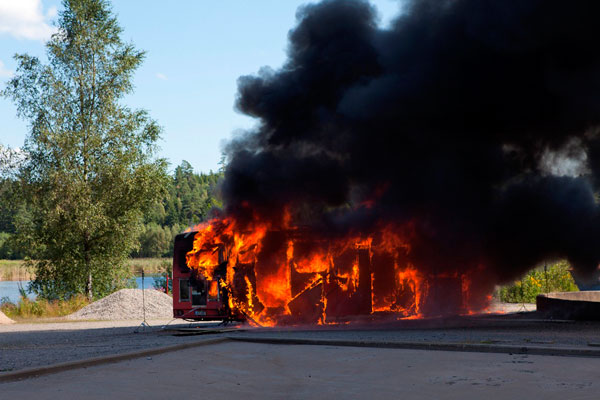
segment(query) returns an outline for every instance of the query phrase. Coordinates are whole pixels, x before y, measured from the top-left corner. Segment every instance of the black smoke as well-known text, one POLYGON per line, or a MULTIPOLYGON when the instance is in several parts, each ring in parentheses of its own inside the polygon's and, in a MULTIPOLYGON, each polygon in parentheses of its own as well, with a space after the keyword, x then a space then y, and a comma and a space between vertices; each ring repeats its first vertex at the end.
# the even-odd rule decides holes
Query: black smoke
POLYGON ((296 26, 289 32, 288 59, 279 70, 264 68, 256 75, 240 77, 237 109, 258 119, 258 126, 227 146, 228 163, 222 189, 227 212, 243 219, 251 212, 277 221, 286 206, 297 224, 309 226, 318 235, 340 235, 349 231, 376 232, 381 223, 411 224, 417 236, 410 255, 416 265, 437 271, 485 264, 491 282, 505 282, 546 260, 567 258, 582 275, 591 276, 600 262, 600 232, 599 209, 595 194, 600 184, 600 63, 600 2, 593 0, 416 0, 403 2, 403 11, 388 28, 379 27, 376 9, 365 0, 326 0, 299 8, 296 26), (577 168, 563 176, 551 164, 572 162, 577 168))

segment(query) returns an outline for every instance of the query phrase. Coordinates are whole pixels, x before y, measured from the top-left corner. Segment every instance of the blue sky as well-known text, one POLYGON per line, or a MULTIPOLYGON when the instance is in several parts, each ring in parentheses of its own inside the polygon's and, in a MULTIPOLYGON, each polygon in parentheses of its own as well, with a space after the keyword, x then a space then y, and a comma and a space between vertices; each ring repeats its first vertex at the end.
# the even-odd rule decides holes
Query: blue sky
MULTIPOLYGON (((298 6, 310 2, 305 0, 232 0, 220 1, 198 0, 181 0, 174 2, 154 0, 112 0, 112 6, 124 31, 122 37, 147 53, 145 62, 135 75, 135 93, 123 100, 128 106, 147 109, 164 129, 159 156, 167 158, 173 168, 186 159, 199 173, 218 169, 222 145, 237 131, 251 127, 256 121, 236 112, 233 107, 236 91, 236 79, 242 75, 254 74, 263 66, 278 68, 284 62, 288 31, 295 25, 295 14, 298 6)), ((8 79, 17 66, 11 57, 16 53, 27 53, 45 59, 44 41, 48 36, 57 11, 62 8, 60 0, 0 0, 0 88, 8 79)), ((0 99, 0 144, 15 148, 21 146, 27 134, 27 122, 17 118, 15 105, 5 99, 0 99)), ((371 0, 379 10, 382 25, 387 24, 400 7, 398 0, 371 0)))

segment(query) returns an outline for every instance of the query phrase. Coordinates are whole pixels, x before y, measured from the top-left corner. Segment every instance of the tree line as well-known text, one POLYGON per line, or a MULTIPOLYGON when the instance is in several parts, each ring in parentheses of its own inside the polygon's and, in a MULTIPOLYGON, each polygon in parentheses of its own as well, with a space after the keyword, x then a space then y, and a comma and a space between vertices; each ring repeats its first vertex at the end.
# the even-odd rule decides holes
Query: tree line
MULTIPOLYGON (((134 248, 130 253, 130 257, 171 257, 173 249, 174 237, 189 227, 204 221, 209 218, 211 209, 220 207, 221 203, 218 193, 218 183, 222 176, 222 172, 196 173, 189 162, 183 161, 166 180, 166 186, 162 198, 151 205, 144 214, 136 228, 135 244, 134 248)), ((26 205, 19 193, 20 182, 13 178, 2 178, 0 182, 0 259, 22 259, 36 256, 28 253, 26 248, 22 247, 16 235, 18 222, 28 218, 26 205)))
POLYGON ((138 238, 139 245, 131 255, 135 257, 168 257, 172 256, 174 237, 189 227, 204 221, 210 217, 210 211, 214 208, 218 208, 222 206, 218 193, 218 183, 222 176, 222 172, 195 173, 192 167, 187 161, 183 161, 175 170, 168 182, 166 193, 161 201, 155 203, 144 215, 144 223, 138 238))

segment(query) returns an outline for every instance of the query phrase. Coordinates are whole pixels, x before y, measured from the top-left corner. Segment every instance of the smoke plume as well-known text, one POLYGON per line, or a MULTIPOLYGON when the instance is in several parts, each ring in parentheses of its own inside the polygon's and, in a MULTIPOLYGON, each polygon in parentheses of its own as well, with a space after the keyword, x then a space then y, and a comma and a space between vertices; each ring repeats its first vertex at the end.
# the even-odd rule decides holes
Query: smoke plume
POLYGON ((257 75, 241 76, 236 107, 242 112, 258 119, 257 127, 230 142, 226 149, 228 161, 222 190, 226 206, 225 213, 243 220, 257 217, 280 221, 287 209, 294 223, 305 227, 323 239, 353 232, 376 232, 382 222, 411 228, 413 240, 410 256, 415 265, 437 272, 462 266, 485 265, 488 282, 507 282, 545 260, 566 258, 582 276, 592 277, 600 260, 599 204, 595 196, 600 184, 600 50, 597 44, 600 37, 600 2, 593 0, 570 2, 554 0, 406 0, 402 12, 386 29, 378 25, 377 9, 364 0, 326 0, 299 8, 296 26, 290 31, 286 62, 278 71, 263 67, 257 75))

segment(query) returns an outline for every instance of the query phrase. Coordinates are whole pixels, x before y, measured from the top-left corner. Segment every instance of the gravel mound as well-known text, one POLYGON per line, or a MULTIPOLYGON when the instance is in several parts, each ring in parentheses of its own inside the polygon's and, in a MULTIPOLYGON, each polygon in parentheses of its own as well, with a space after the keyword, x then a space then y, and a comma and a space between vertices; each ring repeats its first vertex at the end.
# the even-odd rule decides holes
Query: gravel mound
POLYGON ((1 311, 0 312, 0 325, 5 324, 10 324, 14 323, 14 321, 8 317, 1 311))
MULTIPOLYGON (((106 297, 88 305, 76 312, 67 316, 66 319, 77 320, 116 320, 143 319, 142 298, 142 289, 122 289, 106 297)), ((151 289, 144 290, 145 300, 145 314, 147 319, 164 319, 171 318, 173 314, 172 308, 173 306, 172 298, 166 294, 157 290, 151 289)))

